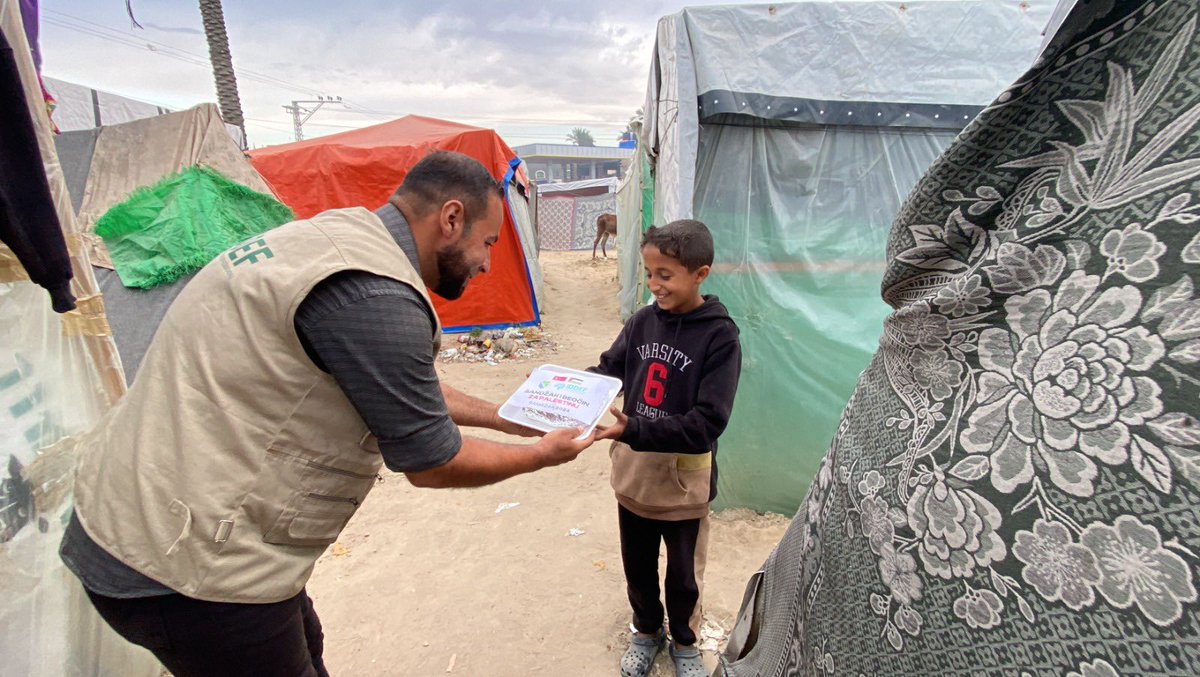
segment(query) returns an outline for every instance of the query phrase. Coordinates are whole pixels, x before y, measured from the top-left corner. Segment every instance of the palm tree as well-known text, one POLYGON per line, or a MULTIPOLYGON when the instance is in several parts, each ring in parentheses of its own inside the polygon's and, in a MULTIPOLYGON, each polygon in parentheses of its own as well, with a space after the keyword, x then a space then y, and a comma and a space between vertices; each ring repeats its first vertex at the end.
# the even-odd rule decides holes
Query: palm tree
POLYGON ((199 0, 200 7, 210 54, 221 114, 224 121, 237 127, 242 131, 243 143, 246 143, 245 125, 228 41, 221 0, 199 0))
POLYGON ((590 147, 595 146, 595 142, 591 133, 588 129, 580 127, 575 127, 567 136, 567 140, 576 145, 590 147))
MULTIPOLYGON (((220 0, 198 0, 208 43, 220 110, 224 122, 234 125, 241 131, 243 145, 248 147, 242 111, 229 47, 222 6, 220 0)), ((133 15, 132 0, 126 0, 126 9, 134 27, 142 28, 133 15)))

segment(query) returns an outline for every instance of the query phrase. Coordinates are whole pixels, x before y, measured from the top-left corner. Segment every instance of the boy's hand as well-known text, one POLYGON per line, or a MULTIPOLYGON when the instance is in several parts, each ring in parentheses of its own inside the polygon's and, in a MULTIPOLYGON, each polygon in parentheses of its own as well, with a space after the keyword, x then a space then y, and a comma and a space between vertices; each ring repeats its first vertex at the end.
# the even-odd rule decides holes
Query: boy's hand
POLYGON ((614 440, 618 440, 624 432, 629 418, 619 408, 613 407, 609 410, 617 420, 614 423, 602 428, 598 426, 597 429, 596 440, 609 439, 614 440))

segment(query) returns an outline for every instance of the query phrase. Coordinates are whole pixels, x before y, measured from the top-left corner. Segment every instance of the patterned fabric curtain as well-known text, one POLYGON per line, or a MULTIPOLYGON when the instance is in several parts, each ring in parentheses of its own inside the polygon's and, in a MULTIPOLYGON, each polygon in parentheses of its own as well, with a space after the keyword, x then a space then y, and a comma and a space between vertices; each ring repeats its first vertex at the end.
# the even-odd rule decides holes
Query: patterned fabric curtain
POLYGON ((877 354, 859 381, 802 509, 749 595, 723 670, 730 675, 833 674, 1047 674, 1100 677, 1121 674, 1200 675, 1200 420, 1200 299, 1195 288, 1200 271, 1200 57, 1195 0, 1147 2, 1079 2, 1032 69, 974 121, 919 181, 894 224, 882 296, 892 307, 877 354))
MULTIPOLYGON (((616 214, 616 193, 602 195, 581 197, 541 197, 538 202, 539 242, 542 249, 549 250, 590 250, 595 240, 597 217, 604 213, 616 214)), ((612 241, 610 237, 609 248, 612 249, 612 241)))

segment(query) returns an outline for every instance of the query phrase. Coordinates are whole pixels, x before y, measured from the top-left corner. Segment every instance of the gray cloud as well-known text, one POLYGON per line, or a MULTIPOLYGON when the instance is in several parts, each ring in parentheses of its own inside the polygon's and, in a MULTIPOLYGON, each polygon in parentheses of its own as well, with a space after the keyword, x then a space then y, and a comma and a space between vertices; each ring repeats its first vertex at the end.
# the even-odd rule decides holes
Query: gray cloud
MULTIPOLYGON (((333 4, 323 0, 258 0, 252 3, 225 3, 225 15, 251 141, 276 143, 289 140, 291 120, 280 106, 321 93, 340 96, 358 108, 383 112, 376 116, 326 106, 306 127, 309 136, 377 122, 399 114, 413 113, 489 126, 515 136, 509 143, 560 140, 570 126, 591 126, 599 142, 608 144, 642 102, 658 16, 679 10, 685 2, 566 2, 532 1, 515 5, 459 0, 431 3, 419 0, 363 0, 333 4)), ((50 75, 178 106, 215 99, 211 75, 202 67, 44 26, 43 43, 50 75), (95 63, 98 49, 113 54, 105 63, 95 63)), ((158 30, 133 32, 207 57, 198 10, 135 2, 139 21, 158 30)), ((80 6, 60 10, 82 16, 93 11, 88 0, 63 1, 80 6)), ((109 16, 91 19, 118 27, 109 16)))

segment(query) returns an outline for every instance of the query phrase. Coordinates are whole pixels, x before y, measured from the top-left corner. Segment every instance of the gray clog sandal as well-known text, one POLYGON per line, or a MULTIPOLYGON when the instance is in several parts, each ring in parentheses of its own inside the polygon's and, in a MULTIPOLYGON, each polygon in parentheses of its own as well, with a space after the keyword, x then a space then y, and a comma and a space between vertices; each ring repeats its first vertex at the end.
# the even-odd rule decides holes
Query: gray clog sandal
POLYGON ((661 628, 655 638, 645 638, 636 633, 632 634, 630 645, 620 661, 621 677, 647 677, 655 659, 666 643, 666 630, 661 628))
POLYGON ((674 664, 676 677, 709 677, 709 672, 705 669, 700 650, 695 646, 688 646, 676 649, 672 642, 669 650, 670 656, 674 664))

